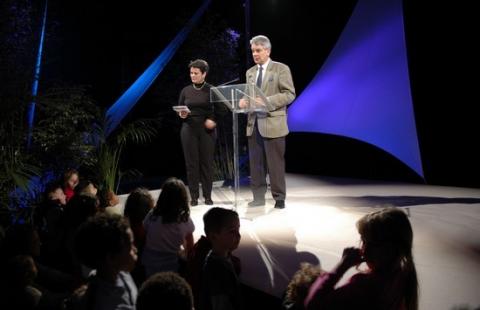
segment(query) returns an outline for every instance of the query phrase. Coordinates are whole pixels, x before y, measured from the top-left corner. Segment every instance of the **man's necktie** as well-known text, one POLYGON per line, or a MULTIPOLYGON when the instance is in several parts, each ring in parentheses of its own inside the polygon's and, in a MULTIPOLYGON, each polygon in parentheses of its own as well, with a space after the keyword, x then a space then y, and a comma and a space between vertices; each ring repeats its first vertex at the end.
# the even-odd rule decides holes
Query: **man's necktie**
POLYGON ((261 88, 262 84, 262 74, 263 68, 261 65, 259 68, 259 71, 257 79, 256 84, 258 88, 261 88))

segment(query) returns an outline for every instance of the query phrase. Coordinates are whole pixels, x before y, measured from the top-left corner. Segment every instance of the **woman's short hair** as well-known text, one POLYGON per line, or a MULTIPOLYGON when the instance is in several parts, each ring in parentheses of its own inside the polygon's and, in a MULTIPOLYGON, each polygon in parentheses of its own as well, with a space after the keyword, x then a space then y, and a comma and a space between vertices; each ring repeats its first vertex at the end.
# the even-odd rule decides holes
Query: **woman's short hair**
POLYGON ((188 66, 188 68, 197 68, 203 73, 207 73, 209 70, 209 66, 207 62, 205 60, 201 59, 198 59, 191 61, 188 66))

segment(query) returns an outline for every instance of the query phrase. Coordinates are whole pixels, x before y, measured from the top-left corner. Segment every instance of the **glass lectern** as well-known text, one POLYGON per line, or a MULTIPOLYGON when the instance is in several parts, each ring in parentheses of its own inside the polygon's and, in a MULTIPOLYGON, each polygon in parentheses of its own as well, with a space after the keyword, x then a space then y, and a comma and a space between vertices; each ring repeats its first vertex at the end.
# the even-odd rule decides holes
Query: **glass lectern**
POLYGON ((238 114, 251 113, 265 114, 272 110, 272 109, 267 99, 260 89, 256 85, 250 84, 238 84, 234 85, 212 87, 210 90, 210 96, 211 102, 222 102, 232 113, 232 119, 233 149, 234 183, 234 207, 237 208, 240 182, 239 151, 239 141, 238 114))

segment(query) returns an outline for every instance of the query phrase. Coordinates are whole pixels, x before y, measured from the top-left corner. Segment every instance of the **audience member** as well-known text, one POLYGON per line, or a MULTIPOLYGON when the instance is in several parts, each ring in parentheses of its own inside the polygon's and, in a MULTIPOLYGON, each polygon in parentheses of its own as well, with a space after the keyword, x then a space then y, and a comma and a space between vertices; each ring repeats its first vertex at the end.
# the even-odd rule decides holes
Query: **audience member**
POLYGON ((135 188, 129 195, 126 201, 124 211, 124 216, 128 218, 135 238, 135 244, 140 255, 142 251, 145 243, 146 234, 143 222, 147 214, 154 208, 155 204, 154 200, 152 196, 146 188, 135 188))
POLYGON ((88 194, 92 194, 90 195, 96 196, 98 192, 98 190, 95 184, 90 180, 86 179, 81 179, 83 180, 80 180, 74 190, 75 195, 88 194))
POLYGON ((413 231, 407 216, 401 209, 388 208, 383 210, 374 212, 366 215, 357 222, 358 231, 361 237, 361 248, 348 247, 344 249, 342 259, 332 271, 319 276, 310 289, 304 305, 309 309, 399 309, 414 310, 418 309, 418 285, 416 271, 412 255, 413 231), (347 283, 338 287, 335 286, 348 269, 365 261, 368 268, 353 275, 347 283))
MULTIPOLYGON (((154 206, 154 199, 146 188, 135 188, 129 195, 125 204, 124 212, 124 216, 129 219, 130 224, 134 237, 134 241, 139 257, 142 257, 143 250, 145 244, 146 234, 143 222, 146 216, 154 206)), ((138 260, 135 268, 132 272, 132 275, 138 287, 145 279, 145 270, 143 264, 138 260)))
POLYGON ((79 175, 77 170, 73 169, 69 169, 64 173, 63 184, 63 189, 66 196, 66 200, 67 202, 73 197, 75 193, 74 190, 77 185, 78 185, 79 181, 79 175))
POLYGON ((12 258, 20 256, 26 256, 32 258, 34 263, 35 275, 31 280, 32 285, 41 292, 46 304, 52 308, 59 307, 63 299, 75 289, 78 284, 72 276, 42 264, 37 260, 41 253, 41 244, 39 236, 35 227, 29 224, 16 224, 9 227, 6 233, 4 246, 2 250, 1 265, 4 269, 6 262, 11 262, 15 266, 29 267, 27 262, 31 259, 24 259, 16 260, 12 258))
POLYGON ((66 202, 66 196, 63 191, 62 187, 60 183, 55 182, 47 185, 42 203, 35 209, 34 216, 34 223, 38 230, 42 243, 42 261, 52 266, 58 266, 58 253, 61 247, 62 224, 66 202))
POLYGON ((142 286, 138 295, 136 307, 137 310, 154 310, 161 309, 184 310, 193 310, 193 296, 189 284, 184 279, 174 272, 160 272, 150 277, 142 286))
POLYGON ((74 241, 75 252, 81 262, 86 266, 96 270, 94 275, 90 276, 88 283, 88 288, 79 302, 88 309, 135 309, 135 304, 137 296, 137 288, 129 272, 134 268, 137 257, 136 253, 136 249, 133 243, 133 234, 126 219, 119 215, 100 214, 91 218, 86 222, 80 226, 74 241))
POLYGON ((169 178, 163 185, 156 206, 147 215, 144 221, 144 225, 146 233, 146 242, 142 258, 142 262, 145 267, 147 277, 162 271, 172 271, 179 272, 181 255, 179 255, 182 244, 185 252, 183 256, 188 257, 193 249, 193 232, 195 227, 190 217, 190 211, 188 203, 188 196, 186 188, 183 182, 176 178, 169 178))
POLYGON ((1 281, 0 300, 0 309, 20 309, 24 310, 31 309, 47 309, 41 306, 42 292, 34 287, 34 281, 37 276, 37 269, 34 261, 31 256, 23 255, 18 255, 9 259, 2 268, 5 268, 1 281))
POLYGON ((304 310, 304 302, 307 295, 310 287, 317 278, 322 272, 321 267, 313 265, 309 263, 302 263, 300 268, 293 276, 288 286, 283 302, 283 309, 288 310, 304 310))
POLYGON ((206 212, 203 218, 205 232, 207 237, 211 243, 212 249, 206 257, 201 279, 202 283, 200 297, 200 310, 219 310, 242 309, 241 294, 240 283, 231 258, 231 252, 237 248, 241 238, 239 230, 241 225, 236 211, 215 207, 206 212))
POLYGON ((74 275, 79 278, 84 277, 80 263, 74 254, 73 245, 73 241, 78 228, 82 224, 99 212, 99 198, 91 194, 82 194, 80 195, 76 195, 67 203, 67 207, 65 208, 64 219, 62 222, 62 238, 61 249, 61 269, 74 275))

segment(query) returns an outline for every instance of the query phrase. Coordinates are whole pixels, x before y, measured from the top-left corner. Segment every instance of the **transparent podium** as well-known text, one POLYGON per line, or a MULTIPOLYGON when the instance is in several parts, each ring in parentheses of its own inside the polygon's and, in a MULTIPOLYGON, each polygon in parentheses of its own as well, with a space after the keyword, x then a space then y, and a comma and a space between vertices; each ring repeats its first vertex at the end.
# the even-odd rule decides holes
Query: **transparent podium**
POLYGON ((234 208, 236 208, 238 204, 239 191, 240 187, 240 173, 239 152, 240 148, 239 143, 239 122, 238 118, 239 114, 254 113, 261 115, 265 115, 272 110, 271 107, 262 91, 255 84, 238 84, 234 85, 212 87, 210 90, 210 99, 212 103, 219 102, 223 103, 228 108, 232 114, 233 155, 234 177, 233 175, 234 187, 234 208))

